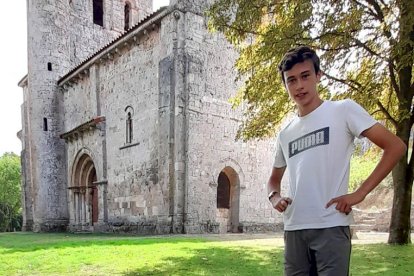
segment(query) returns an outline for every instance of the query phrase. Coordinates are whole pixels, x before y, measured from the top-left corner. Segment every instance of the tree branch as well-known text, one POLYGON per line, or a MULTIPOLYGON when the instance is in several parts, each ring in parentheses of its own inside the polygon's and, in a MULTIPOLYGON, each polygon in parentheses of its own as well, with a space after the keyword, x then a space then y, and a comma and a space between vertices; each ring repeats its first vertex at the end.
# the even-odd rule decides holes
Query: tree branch
POLYGON ((233 24, 227 25, 229 24, 223 24, 219 26, 230 29, 236 31, 240 34, 250 34, 258 36, 263 34, 256 32, 255 32, 251 30, 248 30, 240 28, 235 27, 233 24))
POLYGON ((352 38, 358 46, 364 49, 371 54, 371 55, 376 56, 384 60, 387 60, 379 54, 375 52, 375 51, 370 48, 364 43, 358 39, 356 38, 352 38))
POLYGON ((374 0, 366 0, 368 4, 370 4, 374 9, 377 15, 377 18, 382 22, 384 22, 384 15, 382 10, 378 3, 374 0))
POLYGON ((334 77, 330 75, 325 72, 322 73, 326 76, 326 77, 335 81, 346 85, 350 87, 350 88, 359 92, 361 92, 360 88, 359 87, 363 86, 359 83, 353 80, 349 80, 341 79, 334 77))
POLYGON ((376 102, 380 109, 385 115, 388 120, 392 123, 395 128, 397 128, 398 123, 390 114, 385 108, 380 101, 381 100, 377 100, 377 102, 376 102))
POLYGON ((390 74, 390 78, 391 84, 393 88, 396 93, 398 98, 400 99, 400 89, 397 83, 393 65, 390 60, 388 63, 388 69, 390 74))
POLYGON ((358 5, 359 5, 367 10, 368 13, 374 17, 374 18, 379 19, 378 16, 379 15, 375 13, 371 8, 364 4, 359 1, 355 0, 352 2, 354 2, 358 5))
MULTIPOLYGON (((383 12, 380 6, 377 1, 373 0, 366 0, 366 2, 374 8, 375 12, 369 7, 359 1, 355 0, 354 2, 368 10, 368 13, 378 20, 383 24, 384 24, 385 28, 382 29, 382 31, 385 36, 389 41, 391 45, 395 45, 395 42, 390 31, 389 30, 387 22, 385 22, 385 17, 383 12)), ((387 5, 382 0, 381 3, 385 6, 387 5)))

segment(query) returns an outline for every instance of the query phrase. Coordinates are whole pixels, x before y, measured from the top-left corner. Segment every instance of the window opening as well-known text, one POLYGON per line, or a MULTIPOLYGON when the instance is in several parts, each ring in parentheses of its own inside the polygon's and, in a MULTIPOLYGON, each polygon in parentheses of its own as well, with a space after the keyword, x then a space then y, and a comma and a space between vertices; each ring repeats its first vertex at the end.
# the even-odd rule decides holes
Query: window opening
POLYGON ((98 25, 103 26, 103 0, 93 0, 93 22, 98 25))
POLYGON ((132 142, 133 138, 133 130, 132 117, 131 112, 128 112, 127 116, 126 125, 126 143, 128 144, 132 142))
POLYGON ((130 27, 130 23, 129 25, 130 19, 130 14, 131 10, 130 5, 129 3, 126 3, 124 9, 124 30, 127 31, 130 27))
POLYGON ((48 125, 47 118, 43 118, 43 129, 44 131, 48 131, 48 125))

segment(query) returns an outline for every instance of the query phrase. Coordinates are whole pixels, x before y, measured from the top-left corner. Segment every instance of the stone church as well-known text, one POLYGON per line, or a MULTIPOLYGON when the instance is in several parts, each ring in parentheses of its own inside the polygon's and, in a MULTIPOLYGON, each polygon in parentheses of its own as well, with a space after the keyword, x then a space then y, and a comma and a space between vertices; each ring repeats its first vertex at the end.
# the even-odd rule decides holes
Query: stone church
POLYGON ((28 20, 28 74, 18 83, 24 94, 22 109, 22 130, 18 133, 22 143, 22 186, 24 229, 30 231, 128 232, 143 234, 251 232, 278 230, 282 219, 267 201, 266 183, 271 171, 273 151, 273 141, 242 142, 234 139, 242 118, 242 110, 233 110, 228 100, 236 91, 234 62, 237 54, 221 35, 209 33, 204 12, 209 1, 191 0, 171 0, 170 5, 153 12, 151 0, 27 0, 28 20))

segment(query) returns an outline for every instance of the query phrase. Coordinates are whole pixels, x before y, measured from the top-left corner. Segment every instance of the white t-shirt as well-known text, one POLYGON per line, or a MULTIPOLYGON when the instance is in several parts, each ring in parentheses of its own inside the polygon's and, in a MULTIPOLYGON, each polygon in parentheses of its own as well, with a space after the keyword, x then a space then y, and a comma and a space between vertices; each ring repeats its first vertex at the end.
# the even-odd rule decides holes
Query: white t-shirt
POLYGON ((284 213, 284 227, 286 231, 293 230, 326 228, 338 226, 346 226, 354 222, 352 214, 346 215, 336 210, 334 204, 327 209, 326 205, 331 199, 348 193, 350 160, 354 147, 354 137, 360 137, 363 131, 373 126, 376 122, 361 106, 351 100, 343 100, 341 101, 325 101, 315 110, 303 117, 296 117, 278 134, 274 167, 279 168, 287 166, 289 174, 289 184, 287 196, 292 199, 292 204, 288 206, 284 213))

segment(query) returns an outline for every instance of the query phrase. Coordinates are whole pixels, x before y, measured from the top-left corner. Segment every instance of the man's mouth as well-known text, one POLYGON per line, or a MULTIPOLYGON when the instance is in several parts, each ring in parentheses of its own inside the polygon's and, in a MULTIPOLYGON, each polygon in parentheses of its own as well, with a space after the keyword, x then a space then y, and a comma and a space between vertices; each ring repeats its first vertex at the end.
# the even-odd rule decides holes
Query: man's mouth
POLYGON ((300 93, 295 95, 296 98, 300 98, 304 97, 307 93, 306 92, 304 93, 300 93))

